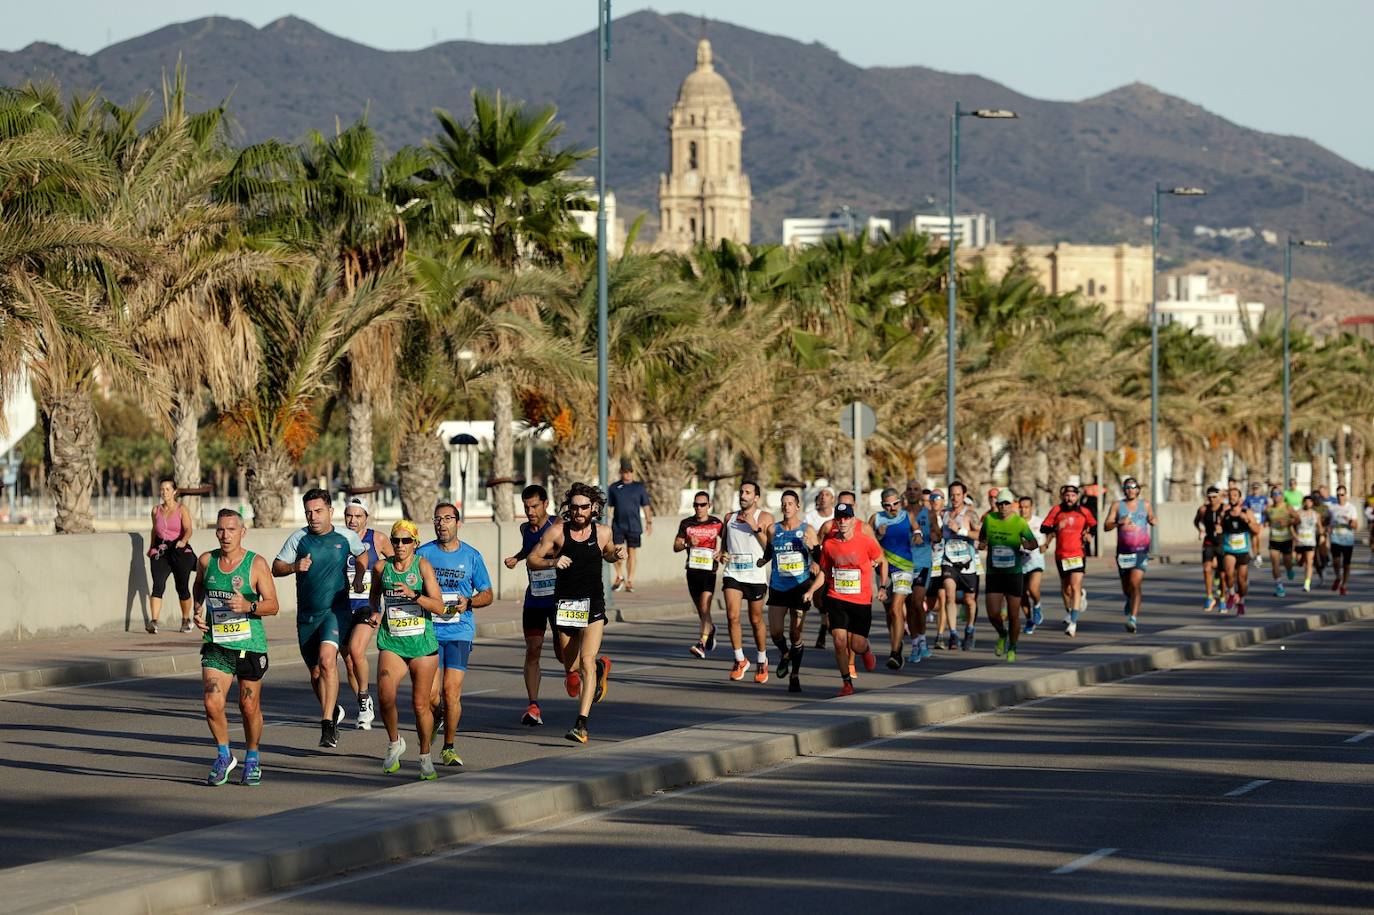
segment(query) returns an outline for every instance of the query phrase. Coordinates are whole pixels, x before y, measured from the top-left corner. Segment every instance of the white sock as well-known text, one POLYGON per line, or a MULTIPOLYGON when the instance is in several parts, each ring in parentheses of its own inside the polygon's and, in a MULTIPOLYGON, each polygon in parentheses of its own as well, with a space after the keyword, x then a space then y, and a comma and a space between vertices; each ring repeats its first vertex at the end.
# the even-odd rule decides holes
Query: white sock
POLYGON ((734 649, 735 661, 741 661, 745 660, 745 657, 743 649, 734 649))
POLYGON ((396 740, 388 742, 388 749, 393 751, 399 747, 401 742, 400 737, 396 740))
POLYGON ((757 654, 757 664, 764 665, 768 663, 768 656, 766 651, 759 651, 757 654))
POLYGON ((421 753, 419 759, 421 764, 430 763, 432 762, 431 757, 431 753, 421 753))

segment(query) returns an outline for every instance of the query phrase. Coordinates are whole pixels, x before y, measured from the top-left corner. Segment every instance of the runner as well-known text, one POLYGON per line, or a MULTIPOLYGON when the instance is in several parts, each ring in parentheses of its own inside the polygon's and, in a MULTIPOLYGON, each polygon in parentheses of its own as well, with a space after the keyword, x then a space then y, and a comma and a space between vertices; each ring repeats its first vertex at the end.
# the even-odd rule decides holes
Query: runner
POLYGON ((245 735, 245 758, 239 784, 257 786, 261 780, 260 743, 263 727, 261 707, 262 679, 268 668, 268 646, 262 617, 278 614, 280 607, 273 578, 264 558, 242 548, 245 526, 239 513, 226 508, 218 511, 215 535, 220 546, 199 556, 193 590, 195 626, 204 633, 201 655, 203 699, 207 723, 217 746, 217 755, 206 781, 211 786, 222 786, 238 763, 232 754, 225 706, 232 680, 238 680, 238 702, 245 735))
POLYGON ((1297 487, 1297 480, 1289 477, 1287 489, 1283 493, 1285 501, 1296 510, 1301 507, 1303 496, 1297 487))
POLYGON ((1052 508, 1041 526, 1041 532, 1054 541, 1056 565, 1061 581, 1061 593, 1066 611, 1065 634, 1071 638, 1076 636, 1079 615, 1087 609, 1082 584, 1085 564, 1083 531, 1096 526, 1096 521, 1091 512, 1079 504, 1079 488, 1074 484, 1067 484, 1061 488, 1061 503, 1052 508))
POLYGON ((933 620, 936 625, 933 641, 934 650, 946 650, 946 643, 940 638, 946 629, 947 610, 944 591, 942 585, 944 544, 940 539, 942 531, 940 520, 943 516, 944 498, 940 490, 930 490, 927 503, 932 521, 933 539, 931 555, 931 570, 926 600, 928 623, 933 620))
MULTIPOLYGON (((824 648, 826 634, 828 630, 828 621, 825 602, 818 594, 816 601, 820 619, 820 627, 815 647, 819 650, 824 648)), ((823 521, 816 526, 818 539, 822 542, 832 536, 835 529, 833 510, 829 519, 823 521)), ((856 519, 858 515, 855 492, 846 490, 840 492, 835 505, 842 504, 848 504, 855 509, 856 519)), ((860 532, 871 533, 865 526, 865 522, 859 517, 856 523, 860 532)))
POLYGON ((439 663, 435 671, 431 695, 435 732, 442 726, 445 738, 440 758, 444 765, 461 767, 464 763, 455 749, 456 732, 461 716, 461 694, 475 635, 474 609, 489 606, 494 598, 491 580, 482 556, 474 547, 459 540, 458 531, 462 525, 456 505, 443 501, 435 506, 433 520, 435 539, 416 551, 433 569, 444 606, 433 614, 433 627, 438 646, 439 663))
POLYGON ((834 508, 836 501, 834 490, 828 487, 824 487, 814 496, 814 507, 806 513, 804 520, 808 527, 815 531, 819 531, 822 525, 834 518, 834 508))
POLYGON ((1245 600, 1248 590, 1248 568, 1254 535, 1260 534, 1261 526, 1259 519, 1253 516, 1243 501, 1239 487, 1231 487, 1228 492, 1228 503, 1221 516, 1222 550, 1222 578, 1226 596, 1223 612, 1234 608, 1238 616, 1245 614, 1245 600))
POLYGON ((446 608, 434 570, 426 559, 417 555, 418 527, 411 521, 404 519, 394 522, 389 535, 394 554, 375 563, 371 593, 372 623, 377 626, 378 664, 378 690, 383 721, 389 740, 383 763, 384 774, 396 774, 408 747, 400 732, 396 699, 400 680, 408 670, 419 750, 419 780, 435 780, 437 776, 430 752, 435 729, 430 695, 439 667, 439 649, 432 617, 446 608))
MULTIPOLYGON (((1254 517, 1262 520, 1269 505, 1269 499, 1263 494, 1261 482, 1250 482, 1249 491, 1245 498, 1245 504, 1254 517)), ((1262 565, 1264 560, 1259 537, 1255 537, 1252 543, 1253 551, 1250 558, 1252 563, 1262 565)))
POLYGON ((839 503, 835 511, 835 535, 822 542, 819 565, 823 576, 811 587, 818 588, 822 579, 826 586, 825 602, 830 620, 835 660, 843 682, 838 696, 852 695, 854 691, 850 666, 853 655, 861 657, 866 670, 871 672, 877 665, 867 637, 871 628, 873 576, 871 570, 877 567, 879 580, 883 585, 878 594, 880 600, 885 599, 889 582, 887 562, 876 540, 859 530, 853 504, 839 503))
POLYGON ((1330 547, 1333 563, 1334 580, 1332 590, 1338 591, 1341 596, 1347 595, 1347 589, 1353 558, 1356 532, 1359 528, 1359 513, 1355 506, 1348 501, 1348 492, 1345 486, 1338 486, 1336 493, 1336 504, 1330 507, 1330 547))
POLYGON ((1317 544, 1320 533, 1320 517, 1313 506, 1313 500, 1310 496, 1302 496, 1301 507, 1297 512, 1298 517, 1295 535, 1295 550, 1304 567, 1304 592, 1310 592, 1317 544))
POLYGON ((727 515, 724 521, 724 541, 720 558, 726 563, 722 584, 730 639, 734 654, 734 662, 729 676, 732 681, 742 680, 750 666, 744 655, 740 617, 741 604, 747 602, 749 617, 756 641, 758 669, 753 680, 760 684, 767 683, 769 678, 763 611, 767 590, 768 572, 764 565, 764 554, 774 520, 772 515, 761 507, 761 492, 756 482, 748 480, 741 482, 738 494, 740 509, 727 515))
POLYGON ((370 625, 371 617, 370 596, 372 569, 378 560, 394 554, 387 538, 377 539, 375 530, 368 526, 369 508, 365 500, 359 497, 349 498, 344 512, 345 526, 358 536, 366 549, 364 556, 357 559, 350 555, 345 568, 345 579, 351 584, 357 580, 357 566, 362 563, 361 587, 355 588, 350 598, 351 619, 345 663, 349 683, 357 698, 358 706, 356 725, 358 729, 370 730, 375 717, 374 701, 369 693, 370 673, 368 654, 374 633, 370 625))
POLYGON ((1269 549, 1274 585, 1274 594, 1278 597, 1285 596, 1285 586, 1280 577, 1280 564, 1283 568, 1289 581, 1294 577, 1293 554, 1293 532, 1299 520, 1298 512, 1289 505, 1285 499, 1282 491, 1275 489, 1270 495, 1270 503, 1263 520, 1269 531, 1269 549))
POLYGON ((177 487, 173 477, 163 477, 159 482, 160 502, 151 509, 152 526, 149 551, 151 588, 148 603, 149 620, 144 627, 149 634, 156 634, 160 631, 159 616, 168 576, 173 577, 181 612, 180 632, 187 633, 192 630, 192 602, 191 579, 196 568, 197 556, 189 544, 194 528, 188 509, 177 500, 177 487))
MULTIPOLYGON (((557 630, 554 620, 555 571, 527 569, 528 577, 522 612, 522 625, 526 648, 523 671, 528 704, 521 722, 525 726, 541 726, 543 722, 538 700, 541 677, 540 663, 546 630, 552 631, 554 656, 561 665, 568 638, 557 630)), ((512 569, 528 556, 552 522, 548 512, 548 491, 542 485, 530 484, 521 493, 526 519, 520 526, 522 549, 504 560, 505 568, 512 569)), ((569 696, 575 699, 580 691, 580 674, 569 674, 565 686, 569 696)))
POLYGON ((1137 633, 1137 620, 1143 600, 1143 581, 1148 565, 1151 540, 1151 530, 1157 523, 1150 503, 1140 497, 1140 485, 1134 478, 1127 478, 1123 483, 1123 499, 1118 502, 1115 512, 1109 512, 1104 520, 1104 531, 1117 530, 1116 562, 1125 599, 1124 613, 1126 617, 1125 628, 1128 633, 1137 633))
MULTIPOLYGON (((910 482, 904 496, 908 514, 912 520, 912 546, 913 566, 912 593, 906 597, 906 612, 908 633, 912 641, 908 663, 916 664, 932 655, 927 639, 927 596, 932 587, 932 570, 935 549, 939 547, 940 525, 932 522, 938 517, 931 509, 928 500, 929 491, 922 491, 910 482)), ((894 579, 894 590, 899 583, 894 579)))
POLYGON ((607 507, 612 511, 611 523, 614 543, 626 546, 626 559, 616 562, 612 591, 618 590, 622 587, 629 593, 633 593, 638 551, 641 547, 643 534, 652 535, 653 513, 644 483, 635 480, 633 468, 628 460, 622 459, 620 466, 620 479, 609 485, 607 495, 607 507), (641 523, 641 509, 644 516, 641 523))
POLYGON ((800 671, 804 648, 801 640, 805 611, 818 586, 814 585, 821 570, 811 557, 819 542, 815 531, 802 520, 800 495, 794 490, 784 490, 781 498, 782 520, 773 524, 770 529, 771 566, 768 599, 770 635, 779 652, 778 676, 789 678, 789 692, 801 692, 800 671))
POLYGON ((1201 543, 1201 560, 1205 591, 1204 612, 1211 612, 1219 607, 1220 577, 1217 573, 1221 555, 1221 536, 1220 525, 1223 506, 1220 490, 1214 486, 1209 486, 1206 491, 1206 501, 1197 511, 1193 522, 1201 543))
POLYGON ((592 704, 601 702, 608 690, 608 677, 612 664, 608 657, 599 654, 607 620, 601 565, 625 558, 626 546, 614 544, 611 529, 597 522, 604 509, 605 497, 597 487, 579 482, 568 488, 561 510, 561 520, 548 527, 526 561, 530 569, 556 569, 555 620, 557 628, 570 639, 564 650, 564 670, 571 675, 574 662, 580 665, 579 713, 572 727, 565 736, 567 740, 584 744, 589 740, 588 722, 592 704))
POLYGON ((688 649, 693 656, 703 658, 716 647, 716 627, 711 618, 711 601, 716 588, 717 556, 721 553, 723 521, 710 513, 711 499, 707 491, 699 490, 693 496, 693 515, 681 521, 673 546, 674 552, 686 552, 685 569, 687 588, 700 622, 698 641, 688 649))
POLYGON ((986 606, 988 619, 998 634, 994 655, 1015 663, 1021 627, 1021 603, 1024 586, 1022 561, 1023 551, 1039 550, 1039 544, 1035 534, 1023 516, 1013 507, 1018 503, 1009 489, 1001 488, 995 497, 997 511, 984 516, 979 527, 978 550, 987 549, 986 606))
POLYGON ((895 488, 887 487, 880 494, 880 510, 871 516, 869 524, 884 552, 891 576, 891 587, 884 602, 890 647, 887 665, 889 669, 900 669, 903 665, 903 640, 906 628, 907 603, 913 589, 915 573, 913 546, 915 537, 911 514, 905 510, 902 499, 895 488))
MULTIPOLYGON (((338 727, 345 717, 345 710, 337 701, 339 689, 337 663, 340 646, 349 644, 352 615, 349 587, 344 575, 348 558, 366 555, 366 549, 355 532, 332 524, 333 506, 328 492, 317 488, 306 491, 302 499, 307 525, 288 538, 272 563, 272 572, 277 578, 295 574, 297 595, 297 635, 301 656, 310 672, 311 686, 322 707, 320 748, 338 747, 338 727)), ((360 587, 366 570, 365 565, 356 565, 353 591, 360 587)))
MULTIPOLYGON (((957 480, 949 484, 949 507, 943 512, 940 539, 943 546, 941 586, 945 596, 944 603, 948 622, 949 650, 973 650, 976 644, 976 629, 978 586, 976 539, 980 526, 978 514, 966 501, 966 486, 957 480), (966 611, 966 620, 962 642, 955 640, 958 620, 959 593, 963 594, 963 605, 966 611)), ((946 619, 942 617, 938 623, 942 628, 946 619)), ((937 628, 937 638, 942 630, 937 628)))
POLYGON ((1022 495, 1018 502, 1018 511, 1036 534, 1037 548, 1033 550, 1022 550, 1023 589, 1022 596, 1023 611, 1029 615, 1023 627, 1023 634, 1031 635, 1044 619, 1041 604, 1041 586, 1044 568, 1044 549, 1048 541, 1040 529, 1044 519, 1034 513, 1034 502, 1030 495, 1022 495))
POLYGON ((1331 507, 1332 501, 1328 495, 1328 488, 1322 484, 1313 495, 1313 508, 1317 513, 1320 519, 1314 565, 1319 580, 1324 581, 1324 574, 1331 561, 1330 539, 1331 525, 1331 507))

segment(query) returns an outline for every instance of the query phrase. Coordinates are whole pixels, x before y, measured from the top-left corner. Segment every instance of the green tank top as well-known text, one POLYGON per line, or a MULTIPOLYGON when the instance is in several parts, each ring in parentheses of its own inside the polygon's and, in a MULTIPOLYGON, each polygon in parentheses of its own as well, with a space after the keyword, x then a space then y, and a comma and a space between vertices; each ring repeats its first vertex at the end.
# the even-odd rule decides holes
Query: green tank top
POLYGON ((204 581, 206 591, 205 608, 206 620, 210 628, 204 635, 205 641, 230 650, 266 653, 268 649, 265 628, 261 619, 238 614, 229 609, 227 602, 236 592, 249 601, 255 601, 259 596, 250 588, 251 570, 256 554, 248 550, 238 565, 229 572, 223 572, 220 565, 221 549, 211 551, 204 581))
POLYGON ((378 650, 386 650, 406 659, 425 656, 437 652, 438 646, 431 615, 412 598, 407 597, 400 589, 402 585, 416 592, 424 591, 418 556, 412 558, 409 568, 404 571, 398 570, 392 559, 385 562, 381 580, 382 594, 382 617, 377 636, 378 650))
POLYGON ((988 545, 988 571, 994 573, 1022 574, 1023 537, 1034 541, 1034 534, 1023 516, 1016 514, 1004 519, 994 513, 984 518, 982 537, 988 545))

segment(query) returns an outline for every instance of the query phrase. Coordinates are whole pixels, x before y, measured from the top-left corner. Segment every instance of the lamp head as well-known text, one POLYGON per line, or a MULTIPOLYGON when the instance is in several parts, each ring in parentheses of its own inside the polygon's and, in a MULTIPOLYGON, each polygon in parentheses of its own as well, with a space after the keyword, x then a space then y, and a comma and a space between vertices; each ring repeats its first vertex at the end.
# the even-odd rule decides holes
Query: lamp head
POLYGON ((1204 188, 1193 186, 1180 186, 1169 189, 1167 193, 1174 196, 1206 196, 1207 192, 1204 188))
POLYGON ((1014 111, 1003 109, 977 109, 967 113, 974 117, 985 119, 1016 119, 1020 116, 1014 111))

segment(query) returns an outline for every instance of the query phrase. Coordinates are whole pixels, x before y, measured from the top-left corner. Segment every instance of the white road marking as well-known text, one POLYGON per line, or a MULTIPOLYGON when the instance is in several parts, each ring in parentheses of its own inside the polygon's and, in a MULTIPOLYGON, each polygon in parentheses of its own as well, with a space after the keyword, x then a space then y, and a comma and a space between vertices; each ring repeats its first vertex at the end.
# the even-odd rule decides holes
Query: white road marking
POLYGON ((1051 874, 1059 875, 1068 874, 1089 866, 1115 853, 1121 849, 1108 847, 1099 849, 1092 853, 1081 857, 1051 871, 1051 874))
POLYGON ((624 674, 639 672, 641 671, 655 669, 662 665, 643 665, 641 666, 633 667, 617 670, 612 666, 612 673, 624 674))
POLYGON ((1273 780, 1263 779, 1259 779, 1248 783, 1230 791, 1225 793, 1223 797, 1239 797, 1249 793, 1265 785, 1269 784, 1273 780))
POLYGON ((1343 742, 1352 744, 1361 742, 1371 737, 1374 737, 1374 730, 1367 730, 1347 739, 1343 742))

